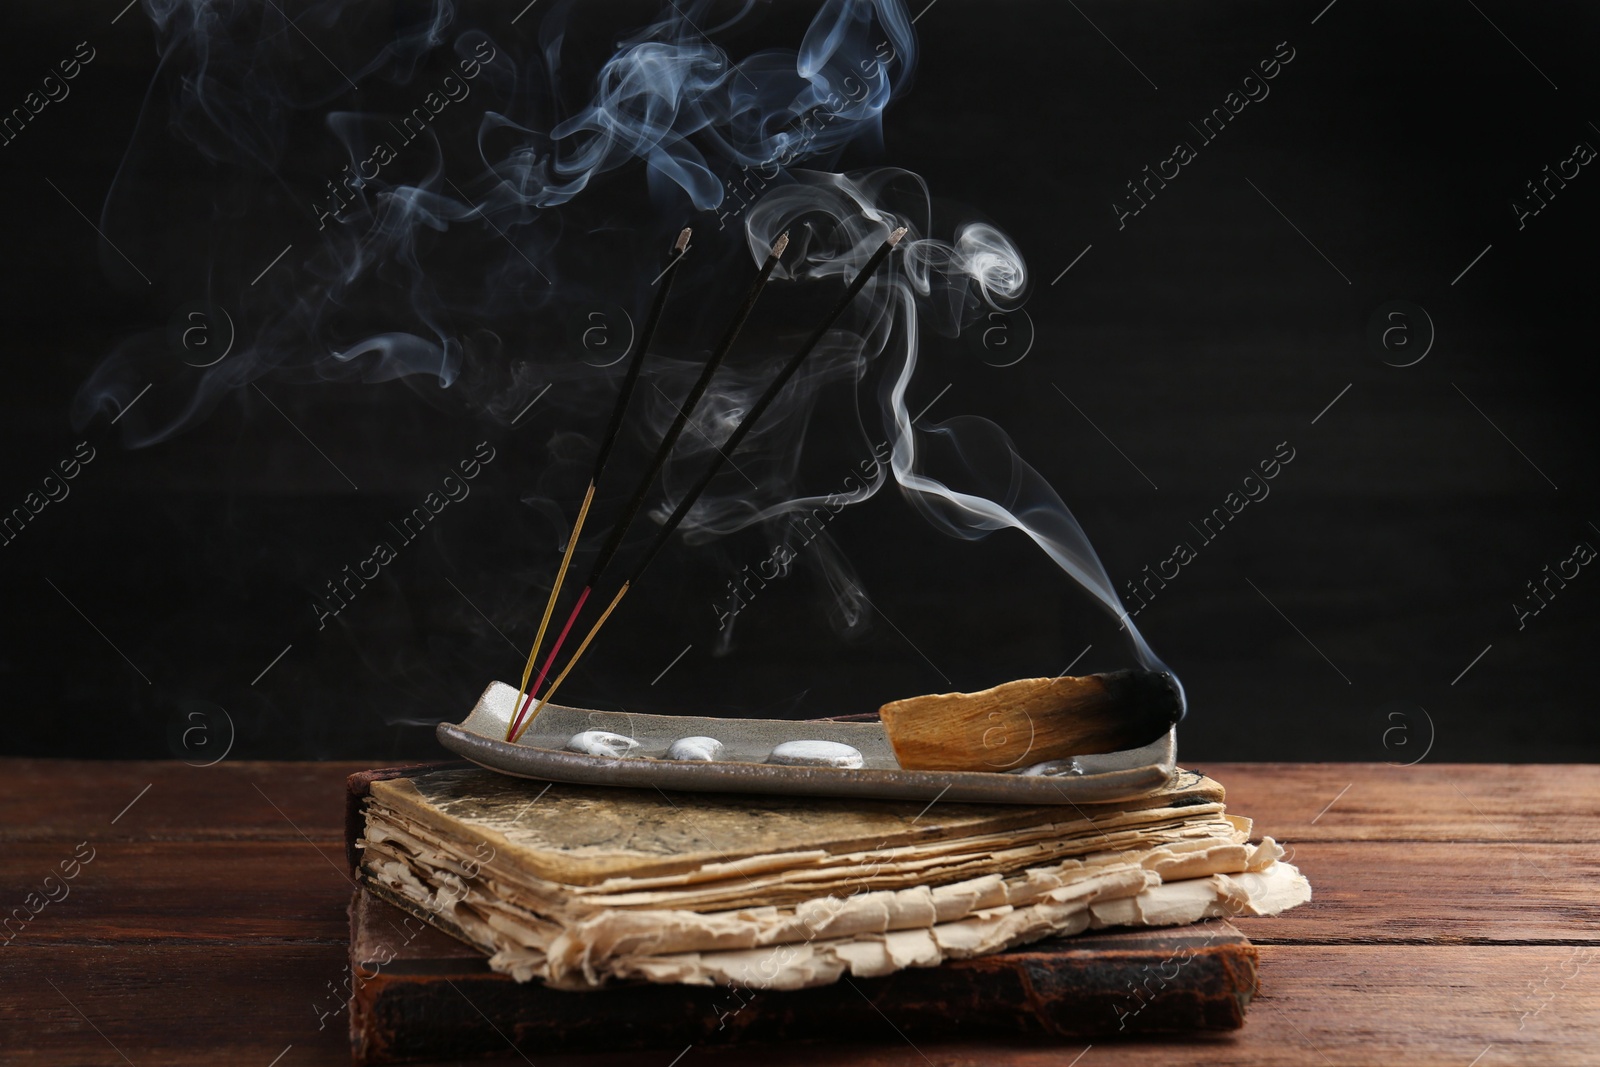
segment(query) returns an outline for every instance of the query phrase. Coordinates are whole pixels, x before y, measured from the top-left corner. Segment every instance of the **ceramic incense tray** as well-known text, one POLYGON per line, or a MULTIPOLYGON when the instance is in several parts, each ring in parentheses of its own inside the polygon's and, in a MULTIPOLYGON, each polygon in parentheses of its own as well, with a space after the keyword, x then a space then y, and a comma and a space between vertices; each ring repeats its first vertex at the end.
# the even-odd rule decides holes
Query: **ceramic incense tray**
POLYGON ((518 694, 515 688, 495 681, 485 691, 465 721, 438 724, 437 737, 448 750, 488 769, 519 777, 578 784, 671 790, 1027 804, 1032 805, 1111 801, 1143 795, 1166 785, 1176 768, 1175 731, 1142 748, 1059 761, 1056 774, 959 771, 909 771, 901 769, 880 723, 748 719, 592 711, 549 704, 514 744, 504 740, 518 694), (860 767, 788 765, 770 762, 779 744, 818 740, 849 746, 860 753, 860 767), (594 730, 631 740, 635 746, 622 756, 588 754, 568 748, 575 738, 594 730), (687 738, 713 738, 722 744, 718 760, 670 760, 666 755, 675 742, 687 738))

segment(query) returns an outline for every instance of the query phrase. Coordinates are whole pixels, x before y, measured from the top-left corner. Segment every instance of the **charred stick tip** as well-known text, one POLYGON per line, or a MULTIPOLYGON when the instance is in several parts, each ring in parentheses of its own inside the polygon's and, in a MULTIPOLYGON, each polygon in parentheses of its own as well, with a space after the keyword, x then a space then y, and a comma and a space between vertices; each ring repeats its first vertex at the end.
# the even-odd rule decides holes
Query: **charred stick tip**
POLYGON ((680 233, 674 246, 674 251, 680 253, 684 251, 688 246, 691 235, 691 228, 685 226, 680 233))
POLYGON ((909 231, 908 227, 903 226, 894 230, 888 237, 887 242, 890 247, 894 247, 906 236, 909 231))

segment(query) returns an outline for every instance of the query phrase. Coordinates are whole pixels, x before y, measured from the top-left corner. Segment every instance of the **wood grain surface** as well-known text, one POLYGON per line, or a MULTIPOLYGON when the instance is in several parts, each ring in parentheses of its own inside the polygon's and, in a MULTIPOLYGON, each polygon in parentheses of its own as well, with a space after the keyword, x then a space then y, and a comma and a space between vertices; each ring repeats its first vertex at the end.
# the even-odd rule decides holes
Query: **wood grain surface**
MULTIPOLYGON (((764 1067, 810 1064, 1006 1067, 1114 1064, 1436 1064, 1445 1067, 1600 1063, 1600 908, 1593 843, 1600 838, 1600 768, 1581 766, 1219 764, 1198 767, 1227 786, 1229 807, 1292 848, 1317 893, 1313 902, 1280 918, 1235 921, 1260 949, 1261 989, 1242 1031, 1222 1037, 1062 1044, 911 1044, 886 1016, 881 1041, 846 1048, 794 1045, 759 1052, 764 1067)), ((106 763, 0 760, 0 916, 14 915, 0 950, 0 1062, 6 1065, 225 1064, 286 1067, 350 1062, 344 1016, 349 882, 342 858, 344 779, 357 765, 223 762, 205 769, 174 763, 106 763), (95 853, 68 881, 60 873, 86 841, 95 853)), ((675 1055, 631 1054, 535 1059, 540 1064, 668 1066, 675 1055)), ((676 1067, 751 1063, 750 1049, 684 1049, 676 1067)))

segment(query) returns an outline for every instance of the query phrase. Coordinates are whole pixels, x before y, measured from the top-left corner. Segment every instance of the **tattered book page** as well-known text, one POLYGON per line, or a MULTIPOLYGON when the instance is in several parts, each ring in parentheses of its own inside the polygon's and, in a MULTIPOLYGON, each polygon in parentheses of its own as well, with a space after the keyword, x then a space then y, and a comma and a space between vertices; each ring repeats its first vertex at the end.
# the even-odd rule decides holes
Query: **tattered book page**
POLYGON ((1249 843, 1249 822, 1223 811, 1220 786, 1193 774, 1183 786, 1128 805, 1034 808, 953 805, 938 818, 896 802, 829 801, 815 819, 805 820, 806 800, 768 810, 769 797, 694 797, 687 812, 669 798, 568 786, 534 819, 525 789, 474 801, 463 794, 466 781, 428 782, 417 788, 375 782, 362 841, 362 874, 375 891, 487 952, 494 969, 561 988, 592 988, 616 980, 699 983, 734 981, 760 988, 797 988, 994 952, 1041 938, 1110 925, 1170 925, 1230 914, 1274 914, 1309 899, 1310 887, 1274 842, 1249 843), (510 818, 505 809, 513 795, 529 810, 510 818), (570 825, 600 814, 597 826, 570 825))

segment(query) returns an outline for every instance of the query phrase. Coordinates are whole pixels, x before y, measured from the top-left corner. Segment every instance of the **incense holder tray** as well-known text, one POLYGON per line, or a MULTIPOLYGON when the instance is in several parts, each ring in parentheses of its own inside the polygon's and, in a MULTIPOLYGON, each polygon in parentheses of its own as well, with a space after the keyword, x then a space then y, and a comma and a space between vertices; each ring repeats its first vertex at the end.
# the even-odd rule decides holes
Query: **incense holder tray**
POLYGON ((910 771, 900 768, 881 723, 727 718, 592 711, 549 704, 514 744, 504 740, 518 695, 515 688, 494 681, 463 722, 438 724, 437 737, 448 750, 489 770, 519 777, 576 784, 685 791, 959 801, 1042 805, 1113 801, 1143 795, 1166 785, 1176 769, 1175 730, 1150 745, 1118 752, 1076 757, 1068 773, 1043 774, 961 771, 910 771), (767 762, 776 746, 791 741, 830 741, 850 746, 862 753, 861 767, 796 766, 767 762), (638 743, 624 756, 589 755, 566 749, 573 736, 595 730, 619 734, 638 743), (723 745, 720 761, 666 759, 674 741, 691 736, 716 738, 723 745))

